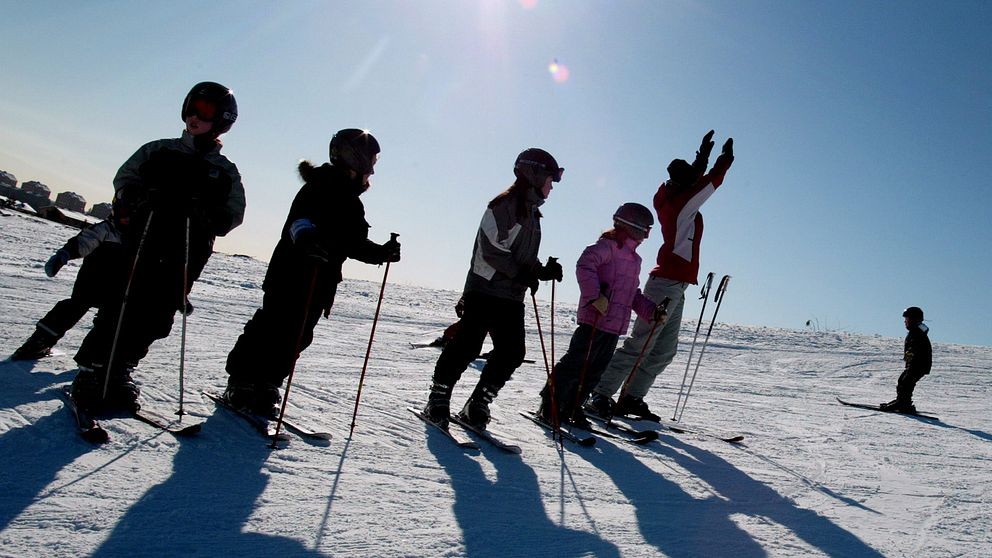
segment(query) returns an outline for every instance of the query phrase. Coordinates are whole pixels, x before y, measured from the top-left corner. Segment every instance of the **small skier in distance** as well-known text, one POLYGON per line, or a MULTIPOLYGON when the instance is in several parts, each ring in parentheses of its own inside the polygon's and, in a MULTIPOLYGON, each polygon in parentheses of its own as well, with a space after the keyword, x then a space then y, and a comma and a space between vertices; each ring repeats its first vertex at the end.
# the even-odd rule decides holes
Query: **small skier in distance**
POLYGON ((917 413, 912 398, 916 384, 924 376, 930 373, 932 365, 932 347, 928 335, 929 327, 923 323, 924 314, 922 309, 914 306, 905 309, 903 313, 904 324, 908 332, 904 344, 904 354, 905 368, 898 380, 896 399, 880 405, 881 410, 904 413, 917 413))

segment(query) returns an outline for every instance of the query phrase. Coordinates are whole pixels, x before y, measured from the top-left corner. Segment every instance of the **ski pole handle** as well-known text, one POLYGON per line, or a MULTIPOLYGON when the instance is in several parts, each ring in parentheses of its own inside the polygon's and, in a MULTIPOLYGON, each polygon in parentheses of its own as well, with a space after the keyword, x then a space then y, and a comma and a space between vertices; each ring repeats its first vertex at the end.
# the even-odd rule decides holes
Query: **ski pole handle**
POLYGON ((731 275, 724 275, 719 284, 717 293, 714 298, 714 301, 720 302, 724 295, 727 289, 731 275))
POLYGON ((390 241, 396 241, 396 239, 400 236, 398 233, 392 232, 390 234, 390 241))
POLYGON ((714 277, 714 272, 709 272, 701 290, 700 299, 703 300, 707 299, 711 288, 714 277))

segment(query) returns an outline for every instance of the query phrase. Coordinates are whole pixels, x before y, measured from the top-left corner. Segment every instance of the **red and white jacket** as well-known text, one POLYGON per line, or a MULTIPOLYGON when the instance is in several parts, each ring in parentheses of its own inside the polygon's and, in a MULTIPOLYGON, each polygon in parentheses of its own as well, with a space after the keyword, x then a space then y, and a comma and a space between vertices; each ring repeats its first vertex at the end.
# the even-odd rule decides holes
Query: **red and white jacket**
POLYGON ((653 203, 661 225, 663 240, 663 244, 658 253, 656 266, 649 275, 694 284, 698 283, 699 249, 703 232, 703 219, 699 209, 722 183, 733 160, 732 156, 721 154, 716 161, 710 172, 704 175, 690 188, 676 188, 669 180, 662 184, 654 197, 653 203))

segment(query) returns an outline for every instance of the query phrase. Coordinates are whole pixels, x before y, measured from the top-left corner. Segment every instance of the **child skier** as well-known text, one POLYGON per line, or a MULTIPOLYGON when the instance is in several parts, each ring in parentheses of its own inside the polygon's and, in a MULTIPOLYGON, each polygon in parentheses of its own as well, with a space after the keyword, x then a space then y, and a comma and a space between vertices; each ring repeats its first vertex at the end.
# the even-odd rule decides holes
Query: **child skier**
POLYGON ((915 413, 916 409, 912 401, 913 392, 918 381, 924 376, 930 373, 932 365, 932 347, 928 335, 929 327, 923 323, 924 318, 923 309, 914 306, 905 309, 903 313, 904 324, 908 332, 904 342, 904 356, 905 368, 898 380, 897 389, 897 399, 880 405, 881 410, 909 413, 915 413))
POLYGON ((70 329, 93 307, 99 307, 108 294, 104 284, 104 278, 110 266, 120 260, 120 234, 111 218, 90 226, 71 238, 47 260, 44 270, 48 277, 54 277, 67 262, 73 259, 84 258, 75 280, 70 298, 59 301, 36 325, 36 331, 10 356, 11 360, 29 360, 42 358, 51 354, 51 350, 64 335, 70 329))
POLYGON ((667 317, 666 311, 667 301, 657 305, 639 290, 641 258, 636 252, 637 247, 647 238, 654 221, 651 211, 639 203, 624 203, 613 214, 613 227, 602 234, 597 242, 586 247, 576 263, 576 276, 580 291, 577 320, 578 325, 570 341, 568 349, 554 368, 552 380, 557 410, 556 416, 551 403, 552 385, 546 385, 541 392, 542 401, 539 413, 545 421, 553 424, 555 417, 563 423, 571 423, 581 428, 588 428, 589 424, 580 405, 597 384, 616 348, 619 337, 627 332, 632 310, 646 322, 663 324, 667 317))
POLYGON ((169 335, 176 310, 186 311, 186 296, 211 255, 215 237, 225 235, 242 222, 245 206, 244 190, 237 167, 222 154, 219 136, 230 129, 237 117, 237 104, 229 88, 214 82, 200 82, 191 89, 182 103, 181 117, 186 126, 180 138, 162 139, 145 144, 122 165, 114 180, 113 220, 121 236, 121 248, 106 270, 102 281, 109 297, 97 312, 92 330, 87 334, 74 358, 80 367, 70 389, 77 404, 91 412, 137 409, 139 389, 130 376, 153 342, 169 335))
POLYGON ((546 150, 530 147, 519 154, 514 164, 515 181, 508 189, 489 202, 476 236, 469 270, 464 289, 464 313, 453 339, 446 344, 435 366, 432 385, 424 412, 430 420, 444 427, 448 426, 450 401, 454 386, 470 363, 479 355, 487 332, 492 337, 493 348, 474 390, 460 413, 462 419, 479 428, 485 428, 490 419, 489 406, 524 358, 524 296, 528 288, 535 292, 540 281, 562 280, 562 266, 552 259, 543 266, 537 256, 541 239, 539 207, 548 199, 554 183, 561 181, 563 170, 546 150))
POLYGON ((636 320, 631 334, 613 356, 588 402, 587 409, 603 417, 627 415, 656 421, 660 418, 650 410, 644 399, 655 379, 672 362, 677 350, 686 286, 698 283, 699 254, 703 230, 703 220, 699 209, 723 182, 733 160, 733 139, 727 140, 720 155, 709 173, 704 174, 707 168, 709 155, 714 144, 712 129, 704 136, 693 164, 681 159, 674 159, 667 168, 670 178, 659 187, 652 201, 661 227, 663 242, 657 256, 657 265, 651 272, 643 292, 651 301, 659 302, 668 297, 672 302, 668 308, 668 321, 649 339, 652 325, 644 320, 636 320), (627 390, 616 403, 611 398, 626 383, 627 390), (642 351, 644 355, 636 371, 632 369, 642 351))
POLYGON ((224 396, 234 407, 268 417, 276 417, 281 399, 279 388, 292 371, 299 354, 312 343, 314 329, 322 313, 327 317, 333 304, 337 286, 342 280, 342 265, 348 257, 372 264, 400 261, 400 243, 393 239, 381 245, 368 239, 368 225, 360 196, 368 189, 380 149, 377 140, 365 130, 345 129, 336 133, 330 141, 329 152, 330 163, 316 167, 306 160, 299 164, 299 173, 305 182, 293 201, 279 241, 273 252, 262 287, 264 292, 262 306, 246 324, 227 360, 228 384, 224 396))

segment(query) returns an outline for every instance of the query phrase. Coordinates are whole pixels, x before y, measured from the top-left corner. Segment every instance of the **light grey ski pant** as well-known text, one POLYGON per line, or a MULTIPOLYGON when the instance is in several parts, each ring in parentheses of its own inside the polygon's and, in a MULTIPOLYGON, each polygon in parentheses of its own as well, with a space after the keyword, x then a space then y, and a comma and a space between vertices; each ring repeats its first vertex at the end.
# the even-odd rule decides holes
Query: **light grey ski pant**
MULTIPOLYGON (((643 291, 644 295, 654 302, 659 304, 666 296, 671 298, 668 308, 668 319, 665 325, 656 330, 630 383, 627 394, 636 397, 643 398, 648 392, 657 377, 672 361, 677 351, 687 283, 659 277, 650 276, 643 291)), ((651 323, 638 318, 634 324, 633 330, 613 356, 594 391, 602 395, 612 397, 623 385, 632 371, 634 365, 651 332, 651 323)))

